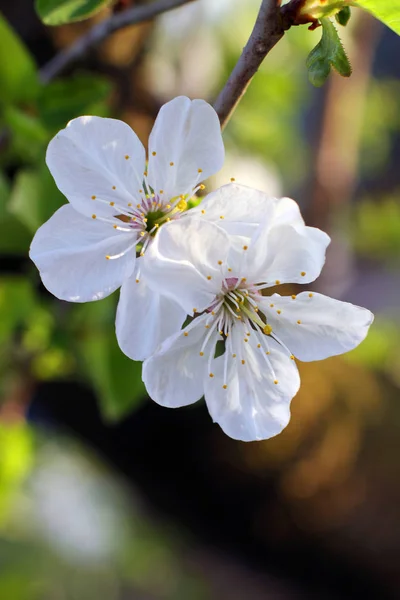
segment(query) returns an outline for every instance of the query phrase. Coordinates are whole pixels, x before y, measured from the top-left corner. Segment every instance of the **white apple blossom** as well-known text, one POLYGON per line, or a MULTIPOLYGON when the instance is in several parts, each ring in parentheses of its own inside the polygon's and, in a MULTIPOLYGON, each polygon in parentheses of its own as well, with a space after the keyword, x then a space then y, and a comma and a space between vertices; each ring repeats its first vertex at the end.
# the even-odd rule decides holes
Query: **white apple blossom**
POLYGON ((168 310, 168 321, 163 318, 160 295, 150 291, 140 275, 141 264, 146 258, 146 251, 159 227, 180 216, 187 207, 187 201, 201 186, 200 182, 220 170, 224 160, 224 150, 218 117, 212 107, 204 101, 178 97, 161 107, 149 140, 149 153, 147 170, 145 149, 137 136, 126 123, 113 119, 88 116, 74 119, 52 139, 48 147, 46 161, 58 187, 68 200, 37 232, 31 244, 30 256, 38 268, 45 287, 58 298, 74 302, 85 302, 104 298, 122 285, 117 314, 116 327, 120 345, 133 359, 142 360, 169 334, 180 328, 186 314, 173 300, 163 299, 163 311, 168 310))
MULTIPOLYGON (((143 363, 143 378, 150 397, 166 407, 178 407, 191 404, 203 396, 213 420, 232 438, 245 441, 265 439, 280 433, 290 420, 290 402, 299 389, 300 381, 294 357, 304 361, 319 360, 351 350, 365 338, 374 315, 368 310, 312 292, 302 292, 298 295, 282 296, 276 293, 266 296, 268 288, 285 283, 309 283, 318 276, 324 263, 329 237, 320 230, 306 227, 301 219, 282 219, 289 206, 294 216, 299 215, 294 202, 271 200, 264 207, 265 221, 255 227, 250 238, 232 236, 214 223, 192 218, 181 219, 162 229, 149 250, 146 273, 155 292, 161 291, 182 306, 188 318, 184 326, 164 341, 153 355, 143 363)), ((164 311, 164 319, 169 320, 168 307, 164 311)))

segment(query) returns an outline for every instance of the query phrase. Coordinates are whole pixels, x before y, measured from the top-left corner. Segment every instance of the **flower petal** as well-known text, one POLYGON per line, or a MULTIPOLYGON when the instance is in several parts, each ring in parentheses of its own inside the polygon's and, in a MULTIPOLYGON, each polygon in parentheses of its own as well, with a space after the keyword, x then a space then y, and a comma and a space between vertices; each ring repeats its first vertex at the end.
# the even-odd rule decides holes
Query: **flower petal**
POLYGON ((319 276, 325 261, 325 253, 330 240, 329 236, 318 229, 299 225, 288 225, 284 224, 268 230, 266 225, 261 225, 253 238, 246 256, 247 270, 254 282, 266 281, 270 286, 276 285, 276 281, 283 283, 308 283, 315 280, 319 276))
POLYGON ((30 256, 39 270, 44 286, 59 299, 77 302, 83 302, 101 299, 111 293, 120 286, 123 281, 131 275, 135 265, 135 235, 115 230, 108 224, 82 216, 69 205, 64 205, 45 223, 37 231, 31 245, 30 256), (105 256, 112 256, 124 253, 120 258, 107 260, 105 256))
POLYGON ((225 232, 215 225, 199 219, 186 218, 163 225, 160 229, 153 242, 144 255, 142 266, 142 272, 151 288, 158 292, 169 296, 180 304, 190 316, 195 308, 200 312, 211 304, 220 290, 223 277, 221 269, 221 265, 225 263, 229 247, 229 237, 225 232))
POLYGON ((118 215, 118 206, 126 209, 128 204, 140 197, 139 191, 142 185, 145 162, 145 150, 137 136, 127 124, 119 120, 90 116, 75 118, 52 139, 48 147, 46 158, 47 164, 59 189, 79 212, 89 216, 93 213, 104 216, 118 215), (110 202, 114 202, 116 206, 110 206, 110 202))
POLYGON ((297 368, 294 362, 273 339, 268 339, 269 356, 264 348, 258 348, 258 341, 253 334, 246 338, 249 342, 243 343, 243 329, 236 326, 232 332, 232 350, 237 354, 236 358, 229 357, 226 380, 228 389, 223 389, 225 355, 221 356, 214 361, 213 369, 214 377, 205 379, 205 399, 210 413, 214 421, 218 423, 226 434, 237 440, 248 441, 267 439, 280 433, 290 420, 290 402, 299 389, 300 380, 297 368))
MULTIPOLYGON (((174 301, 151 290, 142 278, 136 284, 136 275, 134 274, 122 284, 116 319, 116 333, 119 345, 124 353, 133 360, 142 361, 149 357, 166 338, 180 330, 186 318, 186 312, 174 301)), ((140 263, 144 259, 139 259, 140 263)))
POLYGON ((159 404, 167 407, 176 408, 194 403, 203 396, 204 379, 206 364, 204 358, 199 355, 202 342, 205 335, 204 322, 209 315, 205 315, 196 319, 191 326, 180 331, 166 340, 156 352, 143 363, 142 378, 150 397, 159 404), (184 332, 189 333, 186 337, 184 332))
POLYGON ((308 292, 303 292, 294 297, 282 297, 277 293, 268 298, 264 298, 261 307, 277 338, 282 341, 297 358, 303 361, 309 361, 320 360, 352 350, 363 341, 373 320, 373 315, 369 310, 316 293, 308 292), (269 306, 274 303, 273 309, 269 306), (278 315, 277 310, 282 311, 278 315))
POLYGON ((182 194, 190 193, 197 184, 220 170, 224 161, 224 149, 218 116, 211 105, 202 100, 192 100, 182 96, 174 99, 163 106, 158 115, 149 139, 149 150, 148 181, 157 194, 163 189, 164 197, 169 199, 182 194))

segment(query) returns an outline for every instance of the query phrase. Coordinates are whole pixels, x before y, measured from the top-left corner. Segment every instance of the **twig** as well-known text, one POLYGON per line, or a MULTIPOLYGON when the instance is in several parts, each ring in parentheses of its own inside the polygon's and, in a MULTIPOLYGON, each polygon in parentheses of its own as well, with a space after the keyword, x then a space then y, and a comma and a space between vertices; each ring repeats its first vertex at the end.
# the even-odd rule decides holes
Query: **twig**
POLYGON ((269 52, 283 36, 285 29, 289 28, 290 24, 284 22, 279 6, 279 0, 263 0, 251 35, 239 59, 223 89, 215 102, 214 107, 219 117, 222 129, 225 126, 247 88, 251 80, 257 71, 265 57, 269 52))
POLYGON ((156 0, 155 2, 141 6, 137 6, 123 12, 118 13, 96 25, 76 41, 72 46, 58 54, 40 70, 40 75, 42 83, 47 83, 59 75, 69 66, 84 55, 87 51, 100 43, 108 37, 112 33, 127 26, 147 21, 162 13, 193 1, 195 0, 156 0))

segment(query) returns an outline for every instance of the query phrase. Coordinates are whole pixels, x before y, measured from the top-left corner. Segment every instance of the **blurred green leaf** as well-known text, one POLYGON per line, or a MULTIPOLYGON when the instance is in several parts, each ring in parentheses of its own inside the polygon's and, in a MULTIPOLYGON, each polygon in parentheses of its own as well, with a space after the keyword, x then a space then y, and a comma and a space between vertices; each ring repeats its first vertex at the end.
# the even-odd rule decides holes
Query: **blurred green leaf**
POLYGON ((86 19, 111 3, 111 0, 36 0, 35 7, 38 14, 42 21, 47 25, 55 26, 72 22, 86 19))
POLYGON ((392 29, 398 34, 400 35, 400 5, 399 0, 353 0, 352 4, 368 11, 375 17, 380 20, 386 25, 392 29))
POLYGON ((31 55, 18 36, 0 13, 0 87, 1 93, 0 98, 2 103, 22 102, 31 100, 36 97, 39 87, 39 83, 36 65, 31 55))
POLYGON ((106 421, 114 422, 122 418, 131 412, 146 395, 144 385, 141 379, 141 363, 132 361, 122 353, 117 343, 114 331, 104 332, 93 330, 81 343, 81 348, 88 372, 99 399, 101 412, 106 421))
POLYGON ((26 253, 29 247, 31 235, 28 229, 13 215, 8 212, 7 204, 10 193, 10 185, 4 174, 0 172, 0 253, 5 254, 26 253))
POLYGON ((17 326, 28 320, 35 304, 35 297, 30 282, 21 276, 15 276, 0 279, 0 314, 2 318, 0 320, 0 342, 4 343, 17 326))
POLYGON ((317 45, 310 53, 306 62, 309 74, 309 80, 314 86, 319 87, 323 85, 330 73, 332 66, 341 76, 348 77, 351 75, 351 67, 338 34, 331 20, 323 17, 320 21, 323 29, 321 40, 317 45))
POLYGON ((350 19, 351 15, 351 11, 350 7, 345 7, 337 13, 335 14, 335 18, 338 23, 343 26, 346 26, 350 19))
POLYGON ((98 105, 105 102, 111 91, 111 85, 109 81, 102 77, 88 73, 76 75, 68 79, 59 80, 51 83, 43 88, 39 97, 38 106, 39 114, 43 123, 51 130, 56 130, 65 126, 67 122, 76 117, 85 114, 98 114, 98 105))
POLYGON ((397 194, 381 199, 379 203, 375 199, 367 199, 359 203, 355 215, 353 230, 353 238, 354 244, 358 252, 373 259, 380 259, 384 258, 397 264, 400 253, 400 189, 397 194))
POLYGON ((57 188, 46 166, 44 164, 40 169, 36 170, 32 169, 25 169, 18 172, 9 202, 9 211, 13 214, 33 233, 65 202, 65 198, 57 188))

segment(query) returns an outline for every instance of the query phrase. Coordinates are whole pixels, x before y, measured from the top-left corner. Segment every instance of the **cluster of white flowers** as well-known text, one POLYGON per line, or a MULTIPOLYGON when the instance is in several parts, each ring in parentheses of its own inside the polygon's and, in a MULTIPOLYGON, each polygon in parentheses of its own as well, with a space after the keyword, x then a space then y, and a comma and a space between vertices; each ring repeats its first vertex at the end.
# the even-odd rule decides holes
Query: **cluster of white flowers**
POLYGON ((290 296, 268 293, 268 288, 287 283, 309 284, 319 276, 330 239, 323 231, 305 225, 296 202, 288 198, 275 199, 261 192, 232 182, 210 194, 197 206, 188 210, 188 202, 202 186, 201 182, 223 167, 224 150, 218 118, 211 106, 204 101, 178 97, 162 107, 150 136, 147 166, 144 147, 128 125, 112 118, 86 117, 76 118, 49 143, 46 160, 53 177, 70 204, 62 207, 37 231, 29 251, 47 289, 60 299, 76 302, 99 300, 121 287, 116 319, 116 335, 122 351, 133 360, 143 360, 143 378, 150 397, 163 406, 178 407, 193 403, 204 397, 213 420, 231 437, 245 441, 265 439, 278 434, 290 419, 290 402, 301 385, 295 360, 316 361, 354 349, 365 337, 374 317, 368 310, 309 291, 290 296))

